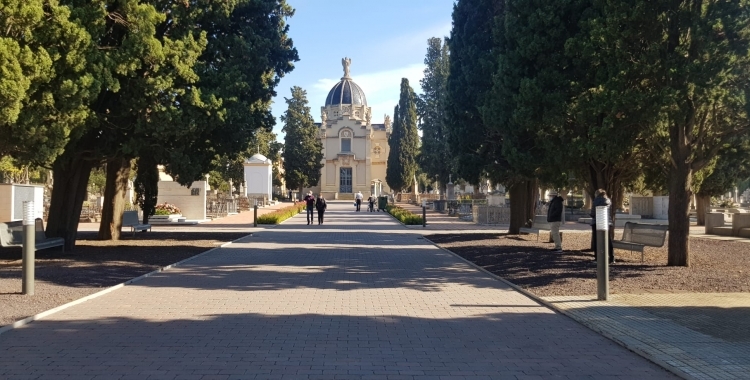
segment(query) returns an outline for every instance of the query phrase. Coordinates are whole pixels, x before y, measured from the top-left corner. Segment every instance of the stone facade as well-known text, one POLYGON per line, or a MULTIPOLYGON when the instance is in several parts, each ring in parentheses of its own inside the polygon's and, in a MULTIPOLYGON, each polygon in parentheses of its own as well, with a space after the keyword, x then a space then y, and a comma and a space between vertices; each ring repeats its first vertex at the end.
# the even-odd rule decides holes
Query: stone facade
POLYGON ((389 151, 388 140, 391 130, 390 118, 386 115, 383 123, 377 124, 371 122, 372 112, 366 101, 363 91, 349 78, 349 69, 350 59, 343 59, 344 75, 329 93, 325 105, 321 107, 321 123, 317 124, 319 128, 319 134, 323 147, 324 159, 319 185, 311 189, 315 194, 321 194, 328 199, 353 199, 355 193, 361 191, 366 198, 371 194, 389 193, 390 191, 385 182, 387 159, 389 151))

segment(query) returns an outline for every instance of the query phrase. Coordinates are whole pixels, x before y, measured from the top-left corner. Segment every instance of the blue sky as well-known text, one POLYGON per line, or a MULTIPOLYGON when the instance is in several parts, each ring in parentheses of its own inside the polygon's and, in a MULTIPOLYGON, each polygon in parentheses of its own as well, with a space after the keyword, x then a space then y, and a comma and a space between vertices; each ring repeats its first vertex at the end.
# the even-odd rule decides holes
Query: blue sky
POLYGON ((283 77, 278 87, 272 110, 278 121, 274 130, 283 142, 282 125, 279 117, 286 109, 285 97, 290 97, 290 88, 296 85, 306 90, 312 115, 316 121, 320 122, 320 109, 330 88, 344 76, 340 58, 346 57, 352 58, 351 77, 364 90, 369 105, 373 111, 373 123, 382 123, 385 114, 392 115, 394 107, 398 101, 401 78, 406 77, 416 92, 421 92, 419 81, 422 77, 428 38, 449 36, 450 31, 453 0, 381 0, 371 1, 349 0, 286 0, 296 11, 295 16, 287 20, 290 27, 290 34, 300 58, 292 72, 283 77))

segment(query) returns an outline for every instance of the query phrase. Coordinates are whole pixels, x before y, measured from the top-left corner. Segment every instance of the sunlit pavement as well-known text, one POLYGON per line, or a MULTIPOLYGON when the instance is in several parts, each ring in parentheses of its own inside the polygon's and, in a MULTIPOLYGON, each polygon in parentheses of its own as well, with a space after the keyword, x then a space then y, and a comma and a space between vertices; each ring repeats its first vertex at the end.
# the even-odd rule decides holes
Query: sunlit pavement
POLYGON ((0 335, 0 379, 60 378, 107 379, 407 379, 670 378, 670 373, 564 316, 555 313, 427 242, 383 213, 355 212, 350 202, 330 203, 324 225, 307 225, 303 213, 277 227, 264 230, 184 264, 57 313, 26 326, 0 335))

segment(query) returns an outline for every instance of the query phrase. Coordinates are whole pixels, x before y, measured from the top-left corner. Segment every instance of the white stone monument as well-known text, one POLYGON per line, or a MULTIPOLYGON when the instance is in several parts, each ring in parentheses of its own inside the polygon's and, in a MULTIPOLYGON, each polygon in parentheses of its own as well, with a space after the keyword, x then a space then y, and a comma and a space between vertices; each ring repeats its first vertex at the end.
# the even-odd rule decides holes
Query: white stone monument
POLYGON ((190 187, 185 187, 174 181, 172 177, 165 173, 164 166, 158 165, 159 175, 157 203, 160 204, 166 203, 174 205, 180 209, 182 218, 192 222, 201 222, 206 221, 206 198, 208 186, 208 181, 193 181, 190 187))
POLYGON ((246 186, 244 195, 250 198, 266 196, 268 200, 272 199, 272 168, 273 164, 271 160, 258 153, 249 158, 243 163, 244 169, 244 177, 246 186))

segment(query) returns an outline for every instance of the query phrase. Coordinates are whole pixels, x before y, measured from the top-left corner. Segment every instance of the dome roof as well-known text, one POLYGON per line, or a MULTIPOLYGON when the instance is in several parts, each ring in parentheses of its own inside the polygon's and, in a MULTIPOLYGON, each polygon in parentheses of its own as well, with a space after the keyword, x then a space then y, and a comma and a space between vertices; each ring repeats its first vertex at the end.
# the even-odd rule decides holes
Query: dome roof
POLYGON ((255 154, 249 158, 247 158, 245 162, 248 163, 270 163, 270 162, 267 157, 261 154, 257 153, 258 154, 255 154))
POLYGON ((350 78, 345 77, 332 88, 326 98, 325 106, 344 104, 359 105, 367 105, 366 98, 363 90, 350 78))

